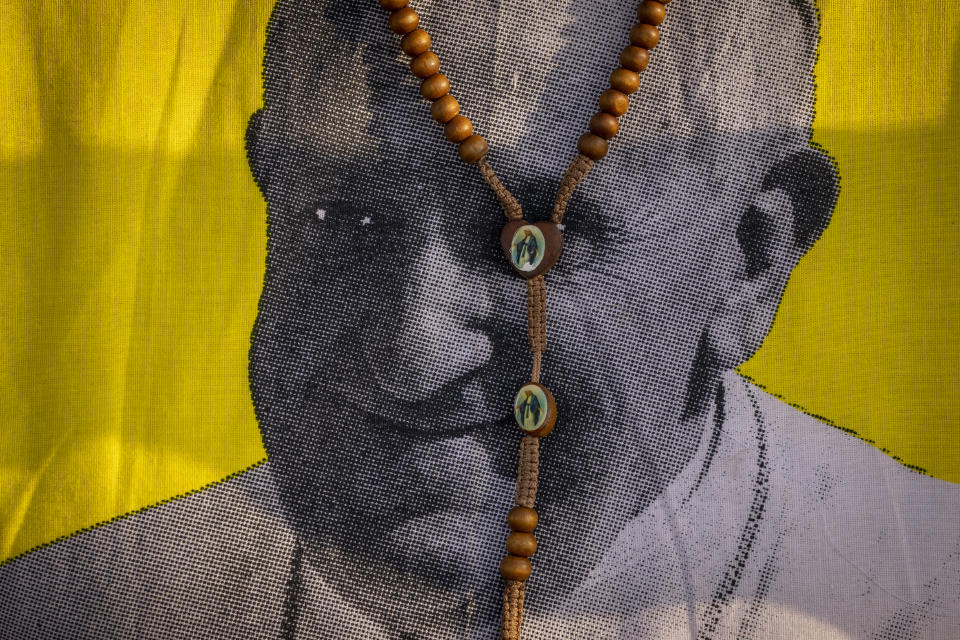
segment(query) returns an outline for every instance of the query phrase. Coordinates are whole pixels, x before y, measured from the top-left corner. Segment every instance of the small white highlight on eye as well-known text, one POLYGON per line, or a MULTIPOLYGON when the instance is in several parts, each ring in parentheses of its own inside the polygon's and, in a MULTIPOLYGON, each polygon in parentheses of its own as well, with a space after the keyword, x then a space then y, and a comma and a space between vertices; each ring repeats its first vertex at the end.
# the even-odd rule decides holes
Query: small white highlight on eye
POLYGON ((363 226, 368 225, 372 223, 372 219, 368 216, 363 218, 359 223, 363 226))
POLYGON ((316 211, 316 215, 319 220, 323 221, 325 218, 326 214, 326 210, 322 208, 318 208, 316 211))

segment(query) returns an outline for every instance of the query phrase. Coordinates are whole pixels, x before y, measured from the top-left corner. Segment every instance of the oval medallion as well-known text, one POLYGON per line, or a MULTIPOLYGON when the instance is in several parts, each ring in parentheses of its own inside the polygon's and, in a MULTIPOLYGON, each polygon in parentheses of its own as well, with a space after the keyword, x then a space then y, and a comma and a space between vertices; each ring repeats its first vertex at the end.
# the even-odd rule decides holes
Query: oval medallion
POLYGON ((553 396, 546 388, 537 383, 529 382, 522 387, 515 396, 513 407, 514 416, 517 423, 523 431, 530 435, 545 436, 553 429, 556 421, 556 408, 553 396))
POLYGON ((520 271, 525 272, 534 271, 542 262, 545 252, 545 242, 543 234, 535 225, 524 225, 515 230, 511 240, 510 255, 513 266, 520 271))
POLYGON ((547 221, 542 221, 531 224, 521 219, 508 222, 501 232, 501 245, 514 269, 524 278, 531 279, 548 271, 556 262, 562 249, 563 239, 557 225, 547 221))

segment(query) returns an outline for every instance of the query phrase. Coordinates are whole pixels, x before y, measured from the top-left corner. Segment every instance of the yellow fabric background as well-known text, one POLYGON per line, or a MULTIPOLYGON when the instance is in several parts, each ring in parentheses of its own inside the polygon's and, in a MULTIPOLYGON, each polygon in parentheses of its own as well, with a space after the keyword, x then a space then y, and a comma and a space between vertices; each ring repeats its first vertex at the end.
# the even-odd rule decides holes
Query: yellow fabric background
MULTIPOLYGON (((20 0, 0 10, 0 204, 0 422, 0 560, 85 527, 213 482, 264 458, 247 386, 247 349, 263 275, 265 231, 264 205, 246 166, 241 136, 248 116, 260 105, 260 64, 271 3, 263 0, 78 3, 20 0)), ((839 204, 828 232, 795 272, 771 336, 743 372, 786 400, 856 432, 906 462, 944 479, 960 482, 960 402, 958 328, 960 157, 958 81, 960 15, 953 0, 906 5, 896 0, 821 0, 822 30, 815 139, 837 159, 843 184, 839 204)))

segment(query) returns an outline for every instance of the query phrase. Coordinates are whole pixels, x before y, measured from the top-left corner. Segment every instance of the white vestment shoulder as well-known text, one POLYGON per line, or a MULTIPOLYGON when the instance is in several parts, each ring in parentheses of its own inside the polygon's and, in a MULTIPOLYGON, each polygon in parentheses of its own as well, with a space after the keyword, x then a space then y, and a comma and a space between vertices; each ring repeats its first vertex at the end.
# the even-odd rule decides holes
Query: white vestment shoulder
POLYGON ((623 530, 605 558, 562 608, 527 622, 529 638, 831 638, 957 640, 960 628, 960 487, 909 469, 851 434, 812 418, 731 373, 724 376, 722 431, 707 436, 696 459, 656 502, 623 530))

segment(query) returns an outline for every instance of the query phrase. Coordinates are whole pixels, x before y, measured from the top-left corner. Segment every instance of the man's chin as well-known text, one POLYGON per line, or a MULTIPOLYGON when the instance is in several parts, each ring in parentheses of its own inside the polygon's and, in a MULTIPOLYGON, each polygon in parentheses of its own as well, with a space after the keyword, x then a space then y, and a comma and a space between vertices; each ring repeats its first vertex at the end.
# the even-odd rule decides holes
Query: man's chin
POLYGON ((393 527, 381 529, 382 538, 360 545, 352 545, 344 540, 330 540, 313 548, 308 554, 322 576, 345 598, 361 611, 397 633, 417 630, 417 637, 432 638, 467 637, 468 631, 491 627, 498 620, 500 580, 498 566, 503 542, 502 519, 490 513, 447 510, 407 518, 393 527), (429 621, 433 631, 421 636, 425 621, 429 621))
POLYGON ((470 512, 447 510, 407 519, 389 533, 389 546, 399 561, 399 565, 422 577, 437 587, 448 587, 457 591, 470 591, 486 589, 499 578, 498 568, 506 533, 503 516, 489 512, 470 512))

